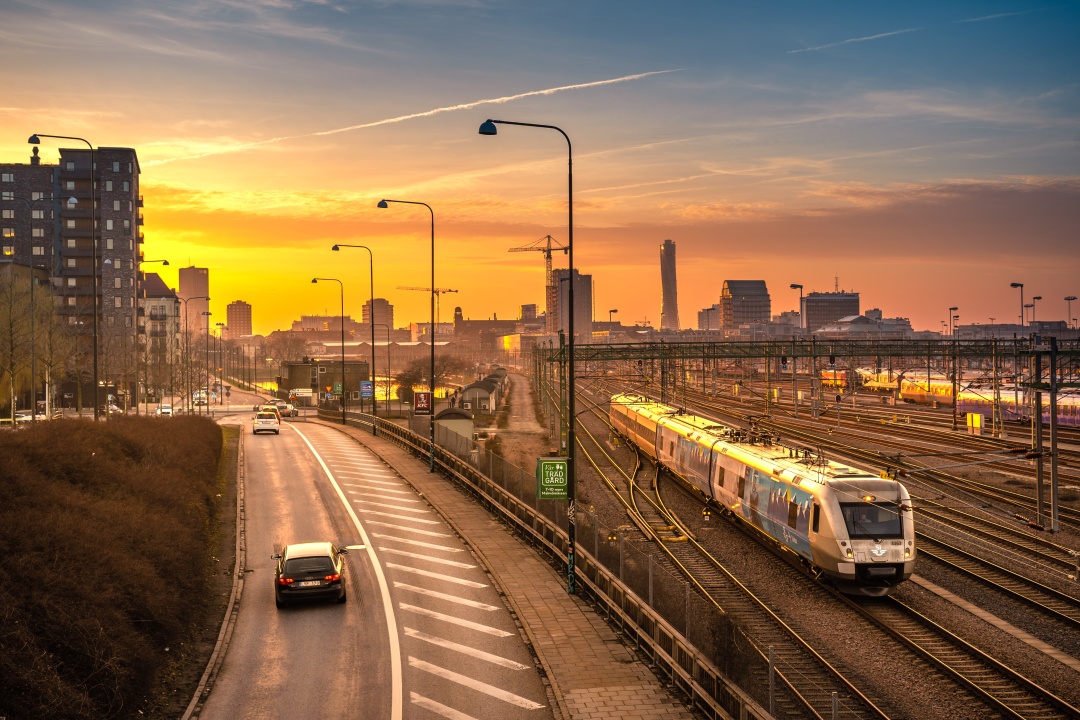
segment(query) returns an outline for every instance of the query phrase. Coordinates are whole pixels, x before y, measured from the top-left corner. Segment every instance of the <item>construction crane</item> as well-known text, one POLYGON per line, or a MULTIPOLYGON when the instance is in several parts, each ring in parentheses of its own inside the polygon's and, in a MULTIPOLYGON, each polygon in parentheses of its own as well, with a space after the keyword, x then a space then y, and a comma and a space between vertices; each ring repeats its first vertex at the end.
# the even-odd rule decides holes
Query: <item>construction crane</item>
MULTIPOLYGON (((435 297, 436 313, 436 325, 441 324, 440 296, 444 293, 457 293, 459 290, 444 288, 435 288, 433 292, 429 287, 398 286, 397 289, 402 290, 420 291, 428 293, 433 293, 435 297)), ((435 329, 432 328, 432 333, 434 337, 435 329)))
POLYGON ((509 249, 509 252, 539 251, 544 253, 546 264, 546 287, 553 287, 552 274, 552 253, 556 250, 562 250, 564 254, 568 253, 568 249, 557 242, 549 235, 547 235, 542 238, 524 246, 509 249))

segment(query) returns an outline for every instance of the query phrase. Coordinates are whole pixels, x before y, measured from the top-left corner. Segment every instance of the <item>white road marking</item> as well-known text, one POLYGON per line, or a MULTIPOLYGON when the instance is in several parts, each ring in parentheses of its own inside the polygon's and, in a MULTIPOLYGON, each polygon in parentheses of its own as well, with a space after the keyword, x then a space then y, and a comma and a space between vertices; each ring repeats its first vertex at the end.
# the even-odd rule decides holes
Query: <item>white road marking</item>
POLYGON ((405 611, 410 611, 427 617, 474 630, 479 632, 497 637, 507 637, 514 634, 501 629, 470 621, 417 606, 405 603, 399 603, 399 609, 405 611))
POLYGON ((415 496, 415 491, 407 489, 394 489, 380 486, 375 487, 368 483, 344 483, 350 487, 364 488, 366 493, 389 493, 393 495, 398 495, 415 496))
POLYGON ((426 642, 507 668, 517 670, 526 670, 530 667, 509 659, 441 638, 436 637, 405 626, 404 633, 407 637, 411 637, 426 642))
POLYGON ((392 691, 391 720, 403 720, 403 670, 401 658, 401 648, 398 636, 397 624, 388 582, 381 563, 374 550, 363 526, 331 471, 304 433, 294 427, 295 431, 307 445, 327 476, 367 549, 367 554, 379 585, 389 642, 392 691))
POLYGON ((397 530, 402 530, 411 533, 431 537, 451 537, 452 534, 435 532, 402 526, 397 524, 378 521, 369 521, 367 525, 372 525, 393 528, 397 530))
POLYGON ((426 515, 430 514, 430 510, 423 508, 414 508, 388 503, 383 503, 373 502, 360 498, 353 497, 351 501, 355 504, 380 508, 395 510, 402 512, 413 513, 417 515, 426 515))
POLYGON ((478 720, 472 716, 466 714, 444 705, 434 700, 422 696, 414 692, 410 692, 410 699, 413 704, 437 714, 450 720, 478 720))
POLYGON ((410 656, 408 660, 411 667, 424 671, 511 704, 526 709, 539 709, 545 706, 528 699, 474 679, 431 664, 410 656))
POLYGON ((499 609, 498 607, 476 601, 407 584, 401 582, 395 581, 394 586, 401 590, 409 591, 463 605, 476 609, 488 611, 494 611, 499 609))
POLYGON ((385 491, 381 489, 376 489, 371 491, 348 490, 348 494, 361 496, 365 498, 372 498, 390 500, 394 502, 412 504, 420 504, 421 500, 404 498, 378 494, 385 491))
POLYGON ((411 522, 434 525, 440 525, 442 521, 434 520, 428 520, 416 517, 407 516, 378 511, 364 510, 365 515, 385 516, 411 522))
POLYGON ((428 543, 421 541, 413 540, 383 533, 374 533, 370 534, 374 537, 413 546, 422 547, 446 552, 457 553, 465 551, 459 548, 448 547, 433 543, 428 543))
POLYGON ((445 575, 393 563, 387 563, 385 567, 401 571, 432 578, 466 586, 479 588, 488 587, 488 585, 469 580, 457 578, 453 576, 445 575))
POLYGON ((476 566, 472 564, 464 563, 441 558, 432 557, 428 555, 410 552, 402 550, 380 546, 380 551, 387 554, 394 554, 453 567, 465 569, 474 569, 476 566))

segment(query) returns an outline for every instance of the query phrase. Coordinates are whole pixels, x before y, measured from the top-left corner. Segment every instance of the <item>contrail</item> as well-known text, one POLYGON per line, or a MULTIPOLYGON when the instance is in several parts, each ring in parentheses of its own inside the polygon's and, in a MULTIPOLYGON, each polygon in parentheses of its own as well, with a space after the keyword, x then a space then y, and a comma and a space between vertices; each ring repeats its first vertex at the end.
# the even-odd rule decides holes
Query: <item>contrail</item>
POLYGON ((449 112, 472 109, 484 105, 501 104, 525 98, 553 94, 565 91, 590 88, 632 81, 656 75, 678 72, 679 68, 635 74, 616 78, 531 91, 503 97, 483 99, 471 102, 438 108, 350 126, 290 136, 281 136, 238 145, 194 155, 148 162, 143 164, 148 166, 164 164, 180 160, 193 160, 215 155, 237 152, 261 146, 307 137, 325 136, 402 122, 413 119, 427 117, 449 112))
POLYGON ((794 54, 815 51, 853 43, 862 42, 903 34, 914 32, 921 30, 923 28, 910 28, 901 30, 878 34, 870 36, 848 39, 841 41, 814 47, 800 49, 789 51, 788 54, 794 54))

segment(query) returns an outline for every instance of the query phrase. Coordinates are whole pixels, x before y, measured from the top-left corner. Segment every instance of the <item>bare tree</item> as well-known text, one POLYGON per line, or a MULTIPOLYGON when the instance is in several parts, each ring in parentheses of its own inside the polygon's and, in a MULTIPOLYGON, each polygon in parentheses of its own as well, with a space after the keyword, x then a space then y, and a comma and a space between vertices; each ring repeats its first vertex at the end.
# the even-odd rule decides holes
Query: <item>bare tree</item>
POLYGON ((30 363, 31 326, 30 317, 26 310, 30 303, 30 289, 29 274, 21 275, 15 266, 8 266, 6 270, 0 274, 0 379, 6 382, 9 391, 10 415, 13 428, 15 421, 15 412, 17 408, 17 392, 22 390, 27 379, 25 375, 30 363))

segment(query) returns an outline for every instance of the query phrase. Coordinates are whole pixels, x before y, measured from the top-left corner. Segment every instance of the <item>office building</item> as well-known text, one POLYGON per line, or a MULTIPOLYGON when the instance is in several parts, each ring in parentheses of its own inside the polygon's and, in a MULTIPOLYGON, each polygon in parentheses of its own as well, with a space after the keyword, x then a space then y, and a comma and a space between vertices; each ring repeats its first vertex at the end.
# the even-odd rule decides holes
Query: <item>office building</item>
POLYGON ((721 327, 722 320, 721 307, 719 304, 715 304, 710 307, 702 310, 698 312, 698 330, 715 331, 721 327))
POLYGON ((813 332, 827 325, 834 323, 842 318, 860 315, 860 300, 859 293, 837 292, 812 292, 804 296, 800 310, 805 320, 805 327, 808 332, 813 332))
POLYGON ((231 303, 227 306, 227 318, 226 322, 227 326, 227 338, 247 337, 253 334, 252 327, 252 308, 250 304, 242 300, 238 300, 231 303))
POLYGON ((674 242, 669 239, 664 241, 660 251, 660 258, 662 291, 661 330, 672 330, 676 331, 680 329, 677 302, 676 257, 676 247, 674 242))
MULTIPOLYGON (((575 342, 588 342, 592 334, 592 275, 581 275, 578 270, 574 268, 574 322, 575 342)), ((555 295, 557 309, 554 332, 569 332, 569 289, 568 285, 569 269, 553 269, 553 280, 556 291, 555 295)))
POLYGON ((187 331, 193 334, 205 333, 209 318, 204 316, 204 312, 209 311, 209 301, 202 299, 191 299, 210 297, 208 269, 190 266, 179 270, 179 298, 184 301, 185 311, 185 320, 187 331))
POLYGON ((765 281, 761 280, 725 280, 723 284, 720 303, 722 327, 732 329, 750 323, 765 323, 771 319, 771 302, 765 281))
POLYGON ((381 331, 380 325, 384 325, 392 331, 394 328, 394 307, 384 298, 374 298, 374 312, 372 312, 372 302, 370 299, 364 303, 362 310, 362 324, 367 325, 374 321, 377 331, 381 331))

